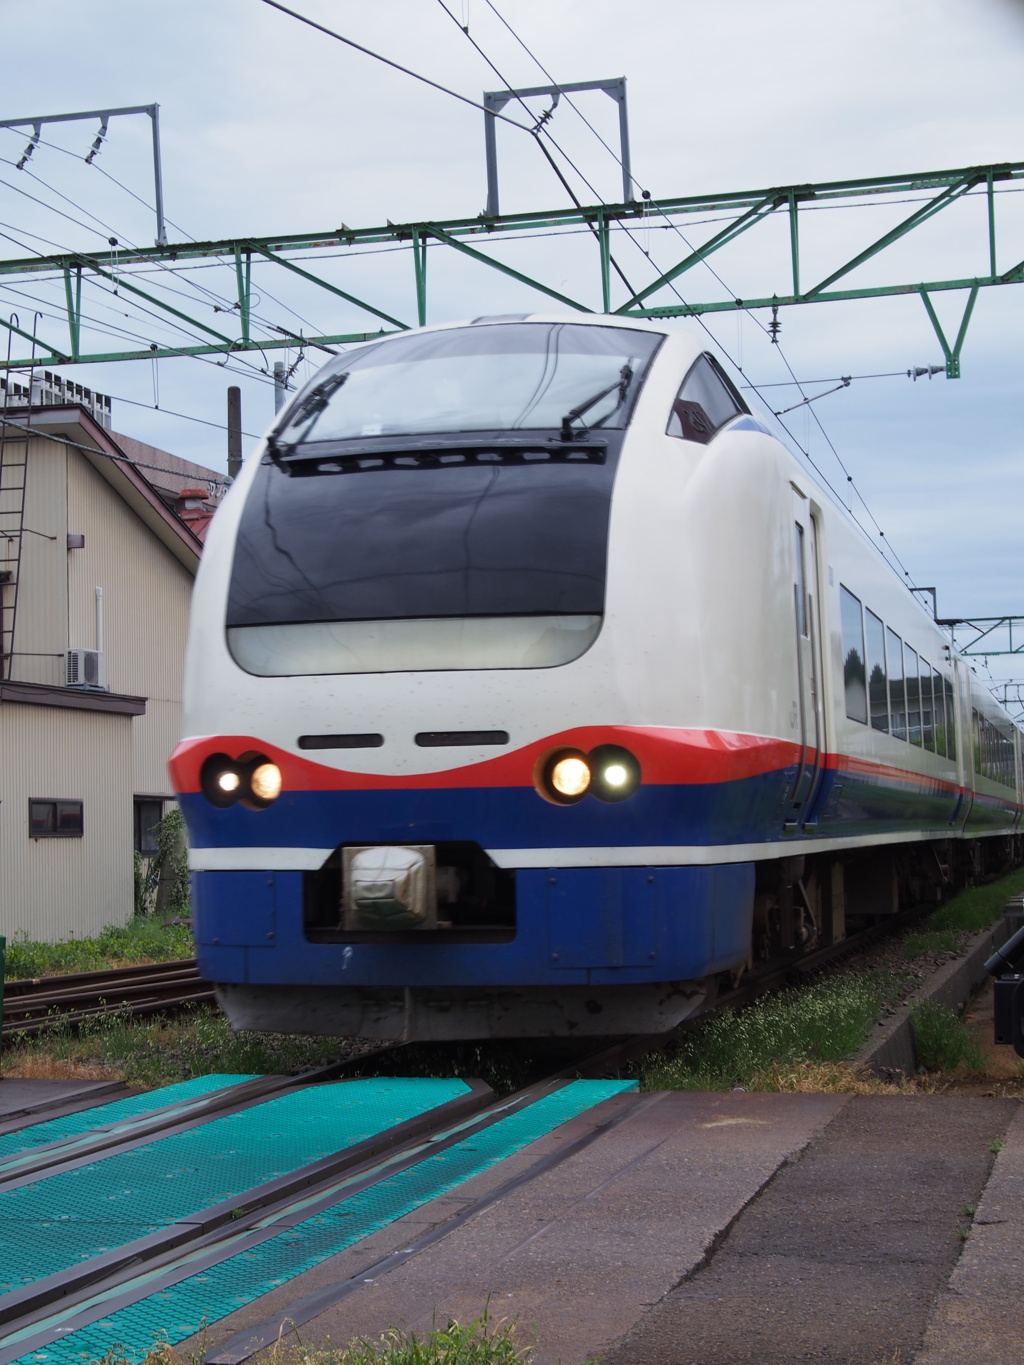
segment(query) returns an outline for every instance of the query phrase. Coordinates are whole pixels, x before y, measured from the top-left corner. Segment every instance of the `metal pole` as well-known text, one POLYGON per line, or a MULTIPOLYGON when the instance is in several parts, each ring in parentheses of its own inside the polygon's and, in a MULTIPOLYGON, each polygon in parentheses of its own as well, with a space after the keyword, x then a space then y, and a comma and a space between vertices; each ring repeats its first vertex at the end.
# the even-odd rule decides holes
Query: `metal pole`
POLYGON ((241 392, 239 386, 230 386, 227 391, 228 474, 233 481, 237 476, 242 464, 241 399, 241 392))
POLYGON ((619 109, 620 152, 623 188, 623 203, 630 203, 634 198, 631 168, 626 93, 626 80, 623 76, 620 85, 620 92, 617 97, 619 109))
POLYGON ((155 206, 157 221, 157 232, 156 245, 161 246, 167 245, 167 237, 164 219, 162 177, 159 131, 159 104, 154 104, 148 108, 152 123, 154 172, 155 182, 155 206))
POLYGON ((489 217, 496 217, 499 213, 498 182, 496 138, 496 122, 495 113, 501 109, 507 101, 499 98, 497 94, 484 92, 485 120, 485 148, 487 183, 487 196, 485 215, 489 217))
POLYGON ((278 361, 274 365, 273 373, 274 379, 274 395, 275 413, 279 412, 285 404, 287 391, 284 362, 278 361))

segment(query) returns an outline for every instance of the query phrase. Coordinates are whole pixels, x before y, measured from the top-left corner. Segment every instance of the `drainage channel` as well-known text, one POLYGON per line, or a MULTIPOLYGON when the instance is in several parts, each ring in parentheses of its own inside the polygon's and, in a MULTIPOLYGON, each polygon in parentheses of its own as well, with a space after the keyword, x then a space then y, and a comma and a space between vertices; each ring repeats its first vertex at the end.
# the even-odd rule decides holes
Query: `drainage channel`
MULTIPOLYGON (((0 1225, 5 1229, 0 1245, 0 1365, 16 1361, 55 1362, 103 1357, 114 1342, 141 1358, 152 1345, 155 1332, 179 1342, 347 1247, 494 1165, 602 1100, 636 1087, 634 1082, 551 1079, 498 1103, 479 1081, 388 1078, 350 1080, 260 1097, 252 1079, 221 1078, 215 1095, 177 1090, 177 1105, 155 1091, 147 1109, 121 1109, 147 1097, 133 1097, 93 1111, 94 1125, 82 1132, 50 1134, 22 1131, 27 1144, 0 1166, 0 1225), (154 1138, 148 1126, 162 1119, 173 1126, 154 1138), (214 1117, 201 1110, 214 1099, 227 1107, 214 1117)), ((81 1113, 71 1116, 76 1127, 89 1120, 81 1113)))

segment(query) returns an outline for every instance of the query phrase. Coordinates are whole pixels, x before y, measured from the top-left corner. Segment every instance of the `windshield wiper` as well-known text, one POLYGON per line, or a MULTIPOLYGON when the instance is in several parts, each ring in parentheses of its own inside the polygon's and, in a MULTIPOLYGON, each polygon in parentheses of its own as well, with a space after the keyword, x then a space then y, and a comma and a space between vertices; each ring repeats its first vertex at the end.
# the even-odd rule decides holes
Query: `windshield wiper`
POLYGON ((570 425, 599 402, 617 389, 619 390, 619 407, 624 403, 633 375, 632 367, 628 363, 621 368, 619 379, 615 382, 573 409, 562 418, 561 424, 560 439, 565 442, 571 442, 575 437, 570 425))
POLYGON ((316 416, 326 408, 331 397, 347 380, 350 372, 345 371, 327 377, 302 399, 290 416, 289 426, 294 426, 308 418, 316 416))

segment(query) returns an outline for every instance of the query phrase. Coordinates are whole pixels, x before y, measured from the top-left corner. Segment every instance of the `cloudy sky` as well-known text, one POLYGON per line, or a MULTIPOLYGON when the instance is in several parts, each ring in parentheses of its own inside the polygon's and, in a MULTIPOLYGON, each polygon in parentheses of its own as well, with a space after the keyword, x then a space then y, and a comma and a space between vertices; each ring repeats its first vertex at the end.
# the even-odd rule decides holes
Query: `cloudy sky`
MULTIPOLYGON (((474 100, 486 89, 542 83, 538 61, 560 82, 627 76, 634 176, 655 198, 1024 159, 1024 4, 1014 0, 720 0, 714 5, 687 0, 444 0, 386 0, 293 0, 292 8, 474 100), (501 81, 460 28, 462 24, 500 73, 501 81)), ((35 0, 31 6, 0 0, 6 59, 0 118, 160 102, 168 234, 172 241, 474 216, 485 204, 482 114, 254 0, 35 0)), ((830 481, 867 505, 916 583, 937 585, 941 615, 1024 613, 1023 286, 981 290, 962 356, 963 378, 908 381, 905 370, 943 360, 919 297, 784 309, 781 355, 752 316, 725 314, 708 324, 750 383, 772 385, 789 378, 784 361, 805 381, 874 374, 813 405, 826 435, 805 411, 791 415, 792 430, 830 481)), ((84 164, 94 124, 52 125, 23 171, 15 170, 28 135, 0 129, 0 256, 153 240, 148 119, 116 119, 94 166, 84 164)), ((223 469, 225 387, 241 384, 245 431, 259 435, 274 411, 266 368, 282 351, 224 365, 185 358, 66 368, 79 381, 114 396, 117 429, 223 469)), ((970 277, 988 270, 984 202, 979 196, 947 212, 851 283, 970 277)), ((705 299, 789 292, 784 223, 741 239, 686 281, 686 296, 705 299)), ((538 295, 441 247, 431 249, 429 321, 545 306, 538 295)), ((266 325, 326 334, 367 327, 366 315, 269 265, 255 274, 256 310, 266 325)), ((587 234, 503 245, 503 258, 594 306, 600 301, 596 248, 587 234)), ((809 213, 803 230, 808 276, 836 265, 912 211, 904 205, 809 213)), ((549 122, 567 178, 583 203, 621 198, 620 168, 589 127, 563 102, 549 122)), ((502 211, 563 207, 569 198, 527 134, 499 126, 502 211)), ((415 318, 412 266, 406 251, 308 265, 401 318, 415 318)), ((133 302, 92 287, 85 293, 95 349, 118 349, 176 335, 133 302)), ((639 286, 686 253, 678 235, 657 218, 614 249, 629 279, 639 286)), ((206 325, 232 331, 213 309, 232 297, 229 271, 208 267, 158 282, 181 290, 179 306, 206 325)), ((0 311, 28 326, 37 307, 39 335, 67 339, 53 315, 63 288, 5 280, 0 311)), ((1024 261, 1024 201, 1016 184, 998 198, 998 268, 1024 261)), ((609 145, 617 145, 616 106, 602 93, 577 96, 578 106, 609 145)), ((948 293, 935 301, 947 333, 956 331, 966 296, 948 293)), ((763 388, 776 410, 799 400, 793 388, 763 388)), ((991 662, 993 676, 1024 676, 1009 660, 991 662)), ((683 221, 690 241, 716 229, 683 221)), ((317 366, 315 352, 299 361, 296 380, 317 366)))

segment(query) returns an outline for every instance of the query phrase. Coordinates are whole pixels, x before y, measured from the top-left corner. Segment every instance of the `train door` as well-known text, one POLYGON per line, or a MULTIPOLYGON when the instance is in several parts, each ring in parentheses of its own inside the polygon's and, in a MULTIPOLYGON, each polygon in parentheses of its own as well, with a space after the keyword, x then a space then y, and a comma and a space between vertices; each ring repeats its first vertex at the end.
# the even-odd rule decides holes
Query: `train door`
POLYGON ((807 499, 793 485, 793 582, 794 630, 797 676, 797 734, 800 750, 798 763, 784 824, 784 833, 795 833, 801 824, 806 829, 814 828, 813 810, 821 779, 824 744, 824 722, 822 684, 820 581, 818 522, 807 499))

